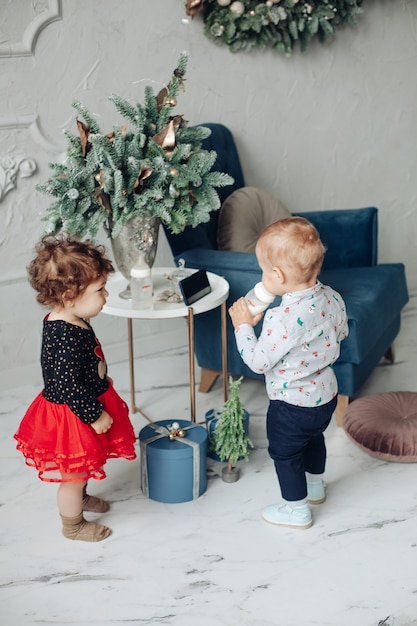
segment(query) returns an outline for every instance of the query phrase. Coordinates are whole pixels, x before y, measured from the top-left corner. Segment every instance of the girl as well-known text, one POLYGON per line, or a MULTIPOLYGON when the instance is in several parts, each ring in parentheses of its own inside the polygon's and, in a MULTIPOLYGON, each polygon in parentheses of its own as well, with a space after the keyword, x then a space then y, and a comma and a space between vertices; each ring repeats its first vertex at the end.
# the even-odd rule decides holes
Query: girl
POLYGON ((91 478, 100 480, 106 477, 103 467, 109 457, 135 458, 135 435, 129 419, 127 405, 114 390, 111 379, 107 377, 107 367, 101 347, 88 320, 100 313, 108 295, 105 287, 108 274, 114 271, 112 264, 104 255, 104 248, 68 238, 48 235, 36 246, 36 255, 28 267, 31 286, 37 291, 37 302, 50 308, 50 313, 44 318, 41 359, 44 388, 29 407, 14 437, 18 441, 17 448, 25 455, 27 466, 36 467, 40 480, 60 483, 58 490, 58 507, 63 525, 63 535, 69 539, 85 541, 99 541, 109 536, 112 531, 105 526, 84 520, 83 511, 106 512, 110 508, 108 503, 100 498, 87 495, 87 481, 91 478))

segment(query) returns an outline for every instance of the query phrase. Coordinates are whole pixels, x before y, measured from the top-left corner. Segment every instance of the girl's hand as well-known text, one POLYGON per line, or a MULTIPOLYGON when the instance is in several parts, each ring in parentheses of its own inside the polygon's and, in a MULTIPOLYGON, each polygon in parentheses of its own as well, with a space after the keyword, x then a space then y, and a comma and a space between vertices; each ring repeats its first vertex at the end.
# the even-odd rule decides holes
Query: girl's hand
POLYGON ((95 422, 91 424, 91 426, 97 434, 102 434, 107 432, 110 428, 113 423, 112 417, 105 411, 103 411, 99 418, 95 422))
POLYGON ((229 314, 231 318, 234 329, 243 324, 248 324, 254 327, 263 318, 263 313, 260 313, 254 316, 251 314, 246 301, 244 297, 240 297, 229 309, 229 314))

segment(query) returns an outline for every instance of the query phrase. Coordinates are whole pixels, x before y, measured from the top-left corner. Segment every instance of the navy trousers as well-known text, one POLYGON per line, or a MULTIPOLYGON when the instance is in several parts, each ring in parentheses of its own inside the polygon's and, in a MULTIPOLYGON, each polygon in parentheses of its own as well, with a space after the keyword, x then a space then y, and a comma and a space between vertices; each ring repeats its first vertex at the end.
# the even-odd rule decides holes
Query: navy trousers
POLYGON ((283 498, 289 501, 303 500, 307 495, 307 489, 305 473, 321 474, 325 471, 326 457, 326 447, 323 433, 329 424, 337 403, 337 396, 327 404, 315 407, 299 407, 277 400, 271 400, 269 406, 267 414, 267 433, 269 445, 268 450, 271 458, 274 462, 283 498))

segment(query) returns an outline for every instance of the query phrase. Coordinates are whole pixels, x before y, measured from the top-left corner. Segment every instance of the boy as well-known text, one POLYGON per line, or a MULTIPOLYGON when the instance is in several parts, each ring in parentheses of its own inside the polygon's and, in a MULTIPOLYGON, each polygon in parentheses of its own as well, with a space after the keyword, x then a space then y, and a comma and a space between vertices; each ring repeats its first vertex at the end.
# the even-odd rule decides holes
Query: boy
POLYGON ((315 227, 304 218, 295 216, 274 222, 260 236, 256 246, 256 256, 262 272, 262 283, 269 292, 283 297, 280 305, 266 311, 260 336, 256 337, 253 328, 261 320, 263 313, 252 317, 244 298, 237 300, 229 310, 233 325, 238 349, 243 360, 254 372, 264 374, 269 402, 267 421, 268 451, 274 462, 283 498, 282 504, 267 506, 262 515, 264 520, 273 524, 307 529, 313 522, 309 502, 318 504, 325 501, 325 487, 322 477, 325 469, 326 451, 323 433, 329 424, 337 403, 337 382, 332 366, 340 355, 340 342, 349 335, 345 305, 340 294, 316 280, 324 260, 325 248, 315 227))

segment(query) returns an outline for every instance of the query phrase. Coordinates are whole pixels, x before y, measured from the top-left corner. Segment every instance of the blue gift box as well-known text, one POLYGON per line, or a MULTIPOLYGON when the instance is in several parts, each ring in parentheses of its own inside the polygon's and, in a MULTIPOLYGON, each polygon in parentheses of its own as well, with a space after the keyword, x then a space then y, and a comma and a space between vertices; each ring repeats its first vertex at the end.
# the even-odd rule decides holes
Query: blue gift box
MULTIPOLYGON (((211 446, 213 442, 213 435, 218 421, 221 415, 222 411, 220 410, 211 409, 205 413, 205 418, 206 426, 208 434, 208 456, 212 459, 216 461, 221 461, 220 457, 215 453, 211 446)), ((245 410, 243 421, 244 429, 247 435, 249 431, 249 422, 250 414, 245 410)))
POLYGON ((183 420, 175 420, 186 436, 182 437, 174 434, 179 431, 172 428, 173 420, 163 420, 145 426, 139 433, 139 438, 141 453, 141 485, 143 493, 148 497, 159 502, 170 503, 179 503, 196 499, 206 491, 207 485, 206 462, 208 433, 205 428, 189 421, 183 420))

